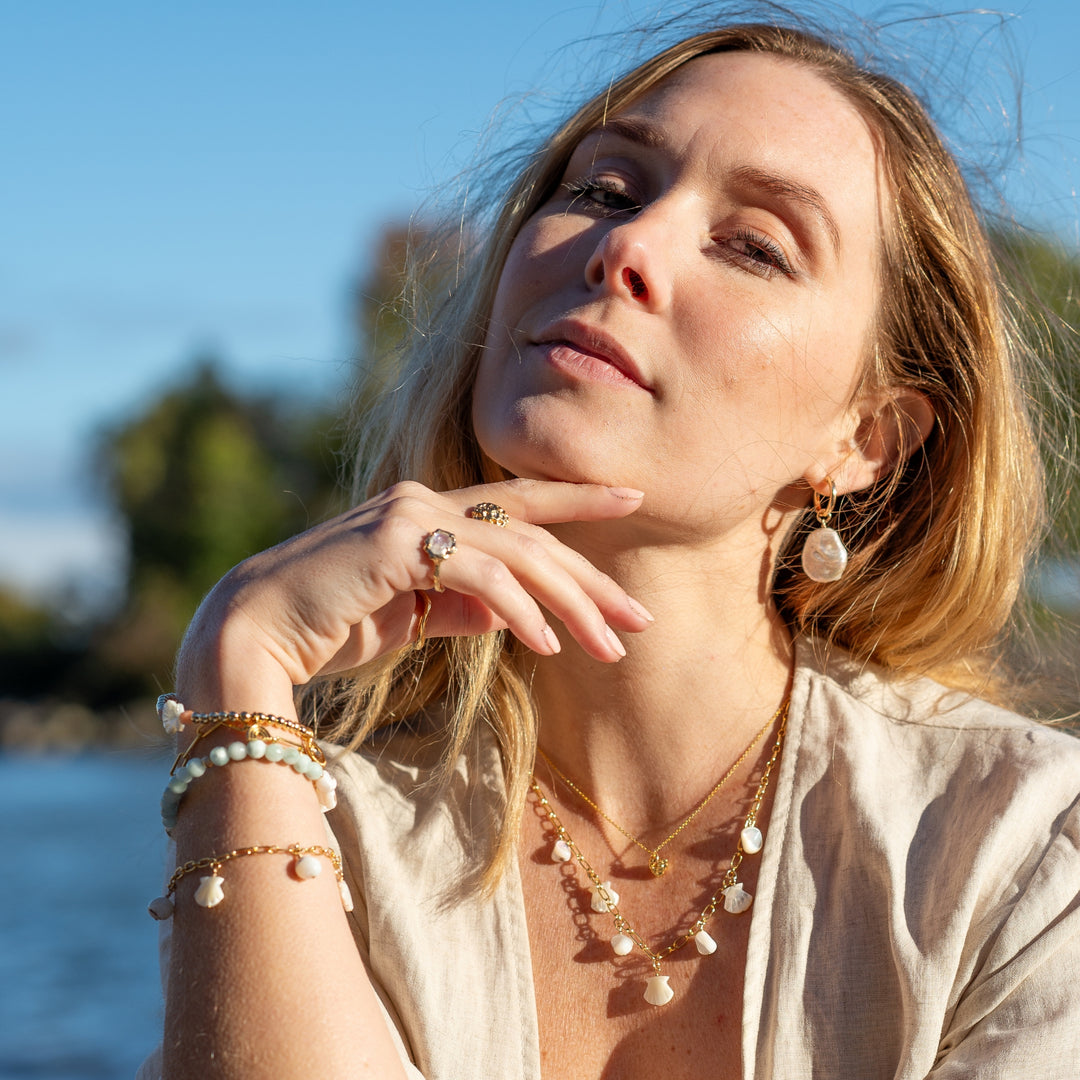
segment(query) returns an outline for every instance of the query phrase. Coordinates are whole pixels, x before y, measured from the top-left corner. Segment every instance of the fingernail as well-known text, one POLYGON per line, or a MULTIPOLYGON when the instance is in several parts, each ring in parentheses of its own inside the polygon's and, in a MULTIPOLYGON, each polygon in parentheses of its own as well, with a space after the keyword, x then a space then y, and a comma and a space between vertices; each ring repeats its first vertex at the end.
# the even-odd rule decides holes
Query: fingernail
POLYGON ((626 487, 608 487, 609 492, 617 498, 636 501, 642 499, 645 493, 639 490, 626 487))
POLYGON ((635 614, 649 622, 655 622, 655 618, 642 604, 631 597, 627 597, 627 604, 635 614))
POLYGON ((561 645, 556 635, 549 625, 545 624, 542 631, 542 635, 547 643, 552 654, 558 654, 561 650, 561 645))
POLYGON ((626 657, 626 650, 622 643, 610 626, 605 626, 605 636, 612 649, 622 657, 626 657))

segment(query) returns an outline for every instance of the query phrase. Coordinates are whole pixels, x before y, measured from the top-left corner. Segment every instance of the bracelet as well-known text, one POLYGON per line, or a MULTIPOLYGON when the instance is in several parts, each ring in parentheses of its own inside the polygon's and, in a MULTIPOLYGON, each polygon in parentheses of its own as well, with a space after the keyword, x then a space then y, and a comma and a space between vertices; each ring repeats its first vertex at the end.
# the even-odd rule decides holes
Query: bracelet
MULTIPOLYGON (((325 765, 325 755, 309 730, 305 729, 299 743, 294 743, 274 737, 262 723, 256 722, 249 724, 230 719, 218 719, 214 720, 195 720, 196 725, 206 725, 204 730, 199 730, 188 747, 177 756, 170 771, 173 776, 180 767, 186 765, 200 742, 221 729, 242 731, 247 742, 259 742, 297 748, 307 757, 321 765, 325 765)), ((199 714, 184 714, 190 716, 199 714)))
POLYGON ((286 847, 271 845, 255 845, 187 862, 177 868, 170 878, 165 895, 155 898, 148 906, 149 914, 158 921, 172 917, 175 906, 172 898, 178 884, 186 875, 208 868, 211 874, 202 876, 194 898, 197 905, 207 908, 215 907, 225 899, 223 888, 224 878, 221 873, 225 863, 241 857, 268 854, 287 854, 293 857, 293 872, 301 881, 313 879, 321 873, 322 867, 318 860, 319 856, 327 858, 333 867, 343 908, 347 913, 353 910, 352 896, 344 879, 340 855, 333 849, 319 845, 307 846, 295 844, 286 847))
POLYGON ((213 767, 222 767, 247 758, 286 765, 312 782, 321 808, 324 814, 336 806, 336 780, 320 763, 304 753, 301 747, 253 738, 247 742, 236 741, 226 746, 214 746, 205 758, 194 757, 175 769, 161 798, 161 816, 166 832, 170 833, 177 823, 179 806, 190 784, 213 767))
POLYGON ((308 726, 288 718, 259 712, 247 712, 227 711, 208 713, 200 713, 187 709, 172 692, 158 696, 156 708, 166 734, 175 734, 184 730, 185 723, 189 722, 198 725, 214 724, 205 734, 222 726, 240 730, 248 729, 250 738, 265 737, 265 724, 292 731, 299 736, 302 742, 310 742, 314 745, 314 733, 308 726))

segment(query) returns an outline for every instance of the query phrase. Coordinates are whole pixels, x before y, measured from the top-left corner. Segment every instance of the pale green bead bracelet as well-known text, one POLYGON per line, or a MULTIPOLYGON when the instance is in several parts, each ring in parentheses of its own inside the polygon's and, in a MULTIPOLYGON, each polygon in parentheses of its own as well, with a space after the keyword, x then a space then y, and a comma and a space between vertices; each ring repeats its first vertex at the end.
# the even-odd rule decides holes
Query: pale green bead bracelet
POLYGON ((205 758, 194 757, 178 768, 169 780, 161 800, 161 816, 166 832, 170 833, 177 822, 180 803, 192 781, 202 776, 212 767, 221 767, 246 759, 283 764, 312 782, 324 813, 336 804, 336 781, 321 765, 297 747, 256 739, 245 742, 237 741, 212 748, 205 758))

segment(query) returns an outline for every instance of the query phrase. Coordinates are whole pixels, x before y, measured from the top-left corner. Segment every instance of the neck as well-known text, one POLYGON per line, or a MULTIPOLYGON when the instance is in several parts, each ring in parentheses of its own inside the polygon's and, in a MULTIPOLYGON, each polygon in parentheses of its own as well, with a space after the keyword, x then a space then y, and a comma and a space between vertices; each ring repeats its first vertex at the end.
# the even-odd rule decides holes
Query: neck
POLYGON ((560 655, 536 660, 534 690, 540 714, 540 745, 554 763, 617 819, 645 831, 681 816, 717 782, 783 701, 789 688, 792 658, 790 635, 764 596, 756 576, 723 561, 714 548, 693 551, 680 547, 633 551, 612 558, 602 567, 651 610, 657 623, 641 634, 623 636, 627 657, 613 665, 599 664, 565 639, 560 655))

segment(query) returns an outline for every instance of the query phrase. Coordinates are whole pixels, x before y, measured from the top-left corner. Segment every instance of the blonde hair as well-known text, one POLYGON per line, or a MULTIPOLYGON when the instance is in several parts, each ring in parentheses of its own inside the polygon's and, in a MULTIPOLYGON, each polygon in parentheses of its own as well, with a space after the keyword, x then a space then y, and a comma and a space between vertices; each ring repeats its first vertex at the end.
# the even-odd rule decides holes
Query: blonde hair
MULTIPOLYGON (((407 477, 443 491, 503 477, 480 453, 471 427, 471 393, 487 319, 506 254, 521 225, 554 190, 580 138, 696 56, 727 51, 752 51, 790 59, 819 73, 859 108, 876 139, 892 203, 892 220, 883 241, 884 284, 874 344, 860 389, 914 387, 929 399, 937 419, 930 435, 894 472, 865 493, 846 499, 838 522, 853 555, 841 582, 818 585, 794 570, 794 557, 813 518, 808 512, 792 530, 777 563, 773 596, 795 634, 807 633, 902 675, 930 675, 945 683, 994 696, 993 649, 1018 594, 1023 567, 1043 524, 1042 467, 1020 384, 1020 336, 1004 309, 995 261, 960 171, 913 93, 891 78, 862 69, 849 54, 817 36, 784 26, 748 24, 724 27, 686 39, 637 67, 579 109, 541 148, 513 184, 483 245, 468 259, 449 298, 424 325, 414 325, 394 387, 371 401, 358 425, 356 498, 364 499, 407 477)), ((379 727, 440 704, 445 712, 448 768, 482 724, 494 731, 504 764, 508 801, 488 867, 489 884, 511 858, 535 751, 537 720, 516 643, 499 634, 430 641, 420 655, 398 653, 335 683, 321 701, 337 717, 336 736, 355 745, 379 727)))

